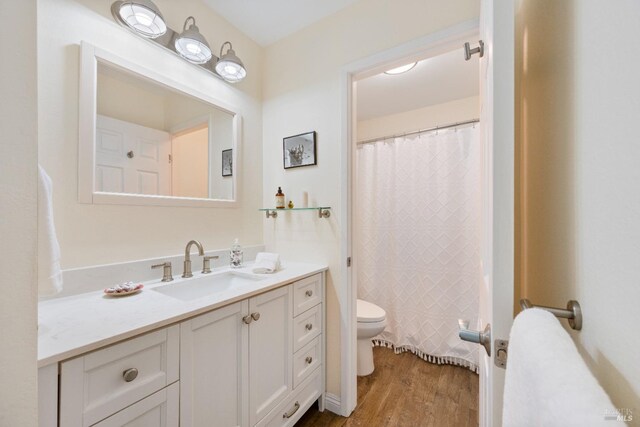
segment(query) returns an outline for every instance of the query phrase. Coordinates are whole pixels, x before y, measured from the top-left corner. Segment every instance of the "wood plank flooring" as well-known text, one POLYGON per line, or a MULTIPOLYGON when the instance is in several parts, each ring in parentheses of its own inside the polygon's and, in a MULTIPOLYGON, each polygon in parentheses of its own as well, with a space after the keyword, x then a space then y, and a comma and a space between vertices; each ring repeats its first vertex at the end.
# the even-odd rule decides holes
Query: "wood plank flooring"
POLYGON ((390 348, 374 347, 375 370, 372 375, 358 378, 358 406, 349 418, 342 417, 327 411, 320 413, 315 405, 296 423, 295 427, 349 427, 362 426, 371 427, 386 426, 411 427, 416 426, 455 427, 478 426, 478 376, 466 368, 448 365, 438 365, 426 362, 411 353, 394 354, 390 348))

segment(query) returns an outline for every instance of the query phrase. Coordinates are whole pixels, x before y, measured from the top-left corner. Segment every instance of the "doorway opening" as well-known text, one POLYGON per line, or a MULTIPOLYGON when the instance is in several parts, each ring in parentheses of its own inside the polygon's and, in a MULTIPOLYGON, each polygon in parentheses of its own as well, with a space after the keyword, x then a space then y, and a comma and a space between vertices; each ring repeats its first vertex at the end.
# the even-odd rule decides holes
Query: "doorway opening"
POLYGON ((357 288, 357 255, 354 251, 356 234, 355 220, 356 210, 355 200, 356 178, 355 160, 357 143, 360 139, 357 132, 357 116, 358 82, 399 66, 434 57, 462 47, 466 41, 478 40, 478 21, 469 21, 409 42, 344 66, 342 74, 342 152, 342 197, 344 209, 339 213, 347 231, 342 238, 341 253, 346 262, 340 273, 340 280, 346 285, 337 291, 341 309, 341 388, 339 397, 327 393, 325 401, 327 409, 343 416, 349 416, 355 408, 358 401, 357 362, 357 318, 356 314, 357 288))
MULTIPOLYGON (((465 61, 462 43, 448 50, 419 58, 406 58, 406 65, 354 80, 354 155, 352 159, 352 233, 353 285, 356 291, 357 371, 361 403, 369 391, 363 385, 387 376, 397 362, 408 360, 404 352, 413 354, 406 363, 422 375, 403 379, 417 384, 451 375, 447 382, 451 387, 459 387, 457 410, 466 414, 478 412, 478 347, 458 339, 458 318, 470 322, 472 330, 478 327, 478 290, 482 277, 480 256, 481 248, 481 176, 482 154, 478 122, 480 113, 478 61, 465 61), (430 371, 420 371, 421 363, 441 365, 430 371)), ((447 407, 435 394, 425 404, 440 408, 447 407)), ((433 411, 447 418, 443 411, 433 411)))

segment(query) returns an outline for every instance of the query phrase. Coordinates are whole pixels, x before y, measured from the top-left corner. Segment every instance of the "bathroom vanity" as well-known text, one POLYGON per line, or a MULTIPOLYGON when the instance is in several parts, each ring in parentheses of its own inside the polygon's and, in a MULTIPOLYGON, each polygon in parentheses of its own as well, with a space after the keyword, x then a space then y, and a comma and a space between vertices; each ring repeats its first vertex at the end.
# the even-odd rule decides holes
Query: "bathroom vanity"
POLYGON ((284 269, 272 275, 261 276, 220 268, 209 274, 195 274, 193 278, 176 280, 167 284, 157 281, 147 282, 142 293, 120 298, 106 297, 99 291, 41 302, 39 308, 39 343, 40 427, 72 427, 137 425, 162 426, 292 426, 318 398, 322 409, 325 389, 324 358, 325 345, 324 324, 325 266, 289 262, 284 269))

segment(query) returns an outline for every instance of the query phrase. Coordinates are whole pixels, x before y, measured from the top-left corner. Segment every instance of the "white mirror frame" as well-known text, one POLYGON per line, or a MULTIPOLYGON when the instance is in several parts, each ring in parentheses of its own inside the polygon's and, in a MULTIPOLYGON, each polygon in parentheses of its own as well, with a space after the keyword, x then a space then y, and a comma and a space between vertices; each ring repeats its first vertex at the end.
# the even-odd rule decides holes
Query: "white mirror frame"
POLYGON ((195 207, 240 207, 240 169, 238 162, 241 152, 241 139, 242 119, 236 109, 224 102, 159 73, 145 68, 104 50, 82 41, 80 51, 79 120, 78 175, 78 199, 80 203, 95 204, 138 205, 195 207), (101 192, 95 191, 95 161, 97 98, 97 62, 104 63, 127 72, 133 73, 173 90, 189 95, 233 115, 233 146, 232 159, 234 167, 232 179, 233 199, 211 199, 123 193, 101 192))

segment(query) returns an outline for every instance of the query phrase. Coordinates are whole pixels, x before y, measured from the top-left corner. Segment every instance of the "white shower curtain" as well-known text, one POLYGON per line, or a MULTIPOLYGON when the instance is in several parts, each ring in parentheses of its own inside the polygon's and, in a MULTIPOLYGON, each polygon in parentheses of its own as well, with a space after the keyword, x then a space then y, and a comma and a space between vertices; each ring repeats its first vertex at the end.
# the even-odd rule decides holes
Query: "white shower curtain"
POLYGON ((477 327, 478 305, 478 289, 481 279, 480 256, 480 214, 481 210, 480 173, 481 154, 478 131, 474 125, 461 128, 443 130, 360 145, 357 151, 357 213, 356 222, 358 298, 373 302, 386 310, 388 326, 382 334, 374 339, 375 344, 393 348, 397 352, 410 351, 428 361, 461 365, 477 372, 479 345, 461 341, 458 336, 458 319, 470 320, 470 327, 477 327))

